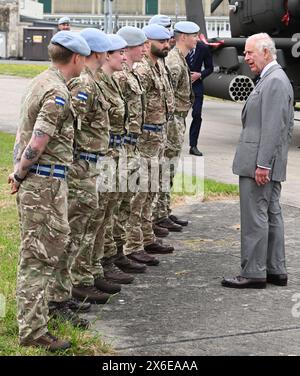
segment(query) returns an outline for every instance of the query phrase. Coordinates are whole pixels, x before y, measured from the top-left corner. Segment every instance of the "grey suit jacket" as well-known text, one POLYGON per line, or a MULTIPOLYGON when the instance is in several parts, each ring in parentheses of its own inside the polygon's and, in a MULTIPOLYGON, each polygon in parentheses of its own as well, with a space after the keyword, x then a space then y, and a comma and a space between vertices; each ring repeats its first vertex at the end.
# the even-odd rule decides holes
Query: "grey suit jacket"
POLYGON ((273 181, 284 181, 286 178, 286 171, 288 148, 291 140, 294 121, 294 112, 293 105, 294 99, 292 87, 288 78, 280 65, 274 65, 266 72, 250 95, 242 111, 242 121, 243 127, 233 163, 233 173, 240 176, 249 177, 254 178, 257 166, 261 166, 271 168, 270 176, 273 181))

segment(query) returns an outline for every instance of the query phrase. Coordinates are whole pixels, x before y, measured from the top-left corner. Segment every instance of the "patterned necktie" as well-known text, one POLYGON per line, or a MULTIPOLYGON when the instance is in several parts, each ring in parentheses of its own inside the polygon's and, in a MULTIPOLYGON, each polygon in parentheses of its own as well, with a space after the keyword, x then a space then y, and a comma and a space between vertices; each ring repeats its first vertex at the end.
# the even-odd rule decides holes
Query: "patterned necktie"
POLYGON ((258 74, 253 80, 255 86, 258 84, 261 78, 260 74, 259 76, 258 74))
POLYGON ((188 53, 188 58, 191 66, 193 64, 195 52, 195 49, 193 49, 188 53))

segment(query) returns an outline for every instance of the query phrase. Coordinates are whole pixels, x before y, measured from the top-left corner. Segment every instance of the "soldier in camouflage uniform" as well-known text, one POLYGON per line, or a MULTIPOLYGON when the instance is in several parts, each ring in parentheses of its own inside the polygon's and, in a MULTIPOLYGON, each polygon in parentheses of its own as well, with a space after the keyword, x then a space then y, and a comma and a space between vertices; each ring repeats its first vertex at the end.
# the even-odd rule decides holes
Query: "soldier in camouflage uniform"
MULTIPOLYGON (((106 100, 110 105, 109 113, 110 129, 110 143, 107 155, 107 172, 113 186, 103 187, 108 189, 107 196, 107 200, 104 218, 96 218, 98 225, 92 260, 95 271, 101 271, 103 265, 104 271, 104 275, 108 280, 116 282, 125 283, 132 282, 133 278, 115 268, 115 261, 119 257, 115 243, 112 234, 112 223, 113 213, 117 208, 120 195, 119 166, 119 157, 124 153, 123 138, 127 131, 127 122, 128 114, 127 107, 120 88, 117 82, 113 77, 113 73, 122 70, 122 63, 126 60, 125 51, 124 49, 127 45, 126 41, 118 35, 110 35, 112 47, 108 54, 107 59, 101 70, 97 71, 97 82, 102 89, 106 100), (108 247, 104 247, 104 241, 105 237, 108 245, 108 247)), ((135 264, 124 257, 122 261, 130 267, 134 268, 135 264)), ((102 189, 102 185, 99 185, 99 189, 102 189)), ((141 267, 137 263, 136 268, 141 267)))
MULTIPOLYGON (((169 54, 166 60, 166 64, 171 74, 171 79, 175 94, 175 110, 174 119, 168 122, 167 140, 167 144, 165 152, 165 156, 170 163, 170 187, 172 187, 182 148, 186 126, 186 117, 193 101, 193 95, 190 72, 187 64, 185 58, 189 51, 197 45, 199 28, 197 24, 187 21, 176 23, 174 27, 175 32, 176 46, 169 54)), ((185 221, 181 221, 176 216, 171 215, 170 202, 171 201, 170 192, 162 192, 159 197, 155 212, 155 220, 158 225, 169 229, 174 228, 173 222, 177 225, 186 225, 185 221)))
POLYGON ((152 204, 157 191, 159 187, 158 179, 159 173, 159 158, 162 153, 164 146, 164 128, 166 125, 168 117, 174 110, 169 104, 167 97, 170 93, 163 66, 158 59, 166 56, 168 52, 168 41, 170 37, 168 30, 161 26, 157 25, 149 25, 143 29, 149 41, 147 43, 147 52, 141 63, 138 64, 135 70, 139 77, 146 95, 146 106, 145 121, 143 125, 143 131, 140 137, 139 146, 142 164, 142 173, 139 191, 133 199, 131 216, 134 220, 134 225, 128 227, 125 250, 125 254, 136 253, 145 250, 150 253, 169 253, 173 251, 173 247, 165 247, 156 241, 152 227, 152 204), (156 174, 156 178, 152 179, 152 174, 156 174))
POLYGON ((70 169, 68 177, 69 194, 68 201, 68 215, 71 232, 71 241, 64 255, 60 260, 55 282, 49 294, 51 313, 57 317, 62 318, 70 316, 66 306, 72 290, 72 282, 74 287, 72 293, 73 297, 93 303, 106 303, 110 295, 104 292, 113 293, 118 292, 120 288, 116 289, 100 277, 96 282, 93 274, 92 259, 93 246, 95 241, 95 224, 93 220, 95 210, 103 211, 103 206, 105 199, 104 195, 98 195, 96 183, 99 172, 96 162, 101 162, 108 150, 109 138, 109 121, 108 114, 109 104, 105 101, 104 96, 95 79, 95 74, 105 61, 106 53, 111 46, 108 36, 99 30, 87 28, 83 30, 80 34, 87 42, 91 50, 91 54, 86 60, 86 64, 81 76, 70 81, 68 85, 71 92, 73 106, 77 116, 74 145, 74 161, 70 169), (98 290, 100 283, 103 288, 98 290))
MULTIPOLYGON (((153 229, 155 234, 159 237, 164 237, 168 235, 170 231, 181 231, 182 227, 179 225, 168 219, 168 223, 166 223, 164 227, 157 224, 157 223, 161 218, 161 212, 164 208, 167 200, 165 196, 169 194, 170 188, 169 183, 166 187, 163 176, 164 174, 163 168, 167 167, 169 169, 166 164, 161 164, 160 175, 160 190, 158 194, 157 194, 153 203, 153 229)), ((171 50, 174 46, 174 31, 171 27, 172 23, 170 16, 164 15, 159 14, 154 16, 149 20, 149 24, 157 24, 162 26, 168 29, 172 37, 169 41, 169 49, 171 50)), ((171 76, 169 69, 166 65, 165 58, 161 58, 160 60, 163 65, 168 83, 173 89, 172 81, 171 76)), ((169 95, 167 100, 174 102, 171 106, 175 106, 175 100, 174 96, 169 95)), ((167 128, 166 131, 166 141, 165 145, 164 156, 168 147, 167 138, 167 128)), ((170 172, 166 171, 168 173, 170 172)))
POLYGON ((83 38, 71 32, 62 31, 56 34, 51 40, 49 47, 49 54, 53 64, 49 69, 38 76, 33 80, 24 99, 21 111, 21 119, 14 150, 15 164, 15 171, 9 177, 13 193, 18 192, 17 201, 19 213, 21 230, 21 241, 17 288, 18 319, 20 343, 25 346, 40 346, 52 351, 69 348, 71 343, 58 339, 48 332, 49 314, 47 296, 47 289, 59 260, 68 242, 68 236, 70 231, 67 215, 67 198, 68 190, 66 180, 67 170, 73 159, 74 115, 69 92, 65 83, 72 78, 79 75, 84 65, 84 56, 90 55, 90 49, 83 38))
MULTIPOLYGON (((123 65, 123 71, 115 73, 114 76, 121 88, 124 97, 128 106, 128 132, 124 138, 124 146, 125 154, 122 165, 122 174, 121 178, 126 192, 122 193, 119 202, 118 209, 114 216, 113 234, 117 247, 121 252, 126 241, 126 230, 136 225, 134 214, 137 210, 141 213, 142 207, 136 208, 142 202, 133 199, 138 189, 140 163, 139 142, 139 138, 142 133, 142 128, 144 123, 145 109, 145 95, 139 78, 133 69, 133 65, 141 61, 145 52, 145 43, 147 39, 143 31, 135 27, 129 26, 125 26, 119 30, 117 34, 123 37, 126 41, 128 45, 126 53, 127 60, 123 65)), ((125 255, 130 259, 136 262, 149 265, 158 265, 159 261, 141 249, 139 252, 130 253, 125 255)), ((128 266, 116 259, 115 263, 121 270, 129 272, 128 266)), ((132 272, 137 272, 133 268, 132 272)))

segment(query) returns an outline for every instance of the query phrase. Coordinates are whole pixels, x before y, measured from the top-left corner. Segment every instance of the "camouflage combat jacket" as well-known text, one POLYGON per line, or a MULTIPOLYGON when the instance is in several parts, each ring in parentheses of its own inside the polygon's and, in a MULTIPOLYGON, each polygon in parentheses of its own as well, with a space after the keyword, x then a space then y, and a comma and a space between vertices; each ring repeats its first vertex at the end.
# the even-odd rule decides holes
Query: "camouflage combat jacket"
POLYGON ((123 67, 123 71, 114 73, 113 77, 116 80, 120 87, 125 100, 126 100, 128 108, 128 117, 127 121, 128 125, 128 133, 141 134, 142 132, 142 125, 144 124, 145 108, 145 95, 139 78, 137 74, 132 70, 124 62, 123 67))
POLYGON ((148 56, 145 55, 141 63, 137 64, 135 71, 139 77, 146 96, 146 103, 145 124, 165 124, 169 118, 169 116, 173 114, 174 109, 171 103, 168 99, 168 96, 173 96, 173 92, 167 78, 167 74, 162 62, 158 61, 155 65, 148 56))
POLYGON ((106 102, 108 102, 110 106, 109 111, 110 133, 116 135, 124 135, 126 132, 126 125, 128 113, 126 104, 124 99, 120 88, 118 84, 114 79, 108 75, 101 69, 96 72, 96 79, 98 84, 102 90, 105 97, 106 102))
POLYGON ((75 114, 71 102, 71 97, 64 78, 57 68, 53 66, 36 77, 32 81, 27 92, 23 98, 22 102, 20 118, 20 123, 18 131, 19 139, 19 150, 16 159, 19 160, 31 138, 32 134, 34 130, 39 130, 50 136, 50 140, 47 145, 38 162, 40 164, 51 164, 70 165, 73 160, 73 148, 74 130, 73 126, 75 114))
POLYGON ((181 51, 177 47, 173 47, 175 48, 170 52, 165 61, 168 68, 169 69, 175 96, 175 104, 176 112, 188 112, 192 105, 193 99, 191 79, 190 75, 190 71, 185 59, 181 51))
POLYGON ((109 143, 109 127, 110 129, 108 110, 109 112, 110 104, 105 99, 102 90, 98 85, 93 74, 89 68, 85 66, 85 68, 79 77, 72 80, 68 83, 69 90, 71 91, 73 106, 77 115, 77 125, 75 129, 75 145, 76 151, 84 151, 96 153, 107 154, 109 143))
POLYGON ((164 74, 163 76, 164 78, 164 83, 165 89, 168 94, 166 98, 168 110, 168 120, 172 119, 175 109, 175 101, 174 90, 171 78, 171 73, 168 67, 165 62, 165 59, 161 58, 163 59, 159 59, 158 64, 160 64, 162 70, 164 74))

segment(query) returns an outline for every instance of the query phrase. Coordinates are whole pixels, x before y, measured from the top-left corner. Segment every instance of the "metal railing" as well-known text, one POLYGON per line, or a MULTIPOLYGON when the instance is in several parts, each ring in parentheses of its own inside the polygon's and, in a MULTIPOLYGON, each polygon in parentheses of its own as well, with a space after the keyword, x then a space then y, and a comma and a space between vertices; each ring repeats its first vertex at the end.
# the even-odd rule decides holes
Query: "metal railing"
MULTIPOLYGON (((229 17, 205 17, 208 36, 208 38, 219 37, 231 37, 229 17)), ((97 27, 104 30, 105 26, 105 15, 89 15, 85 14, 81 15, 75 14, 68 14, 71 21, 71 25, 81 27, 97 27)), ((115 31, 124 26, 135 26, 141 28, 147 25, 151 16, 123 15, 114 14, 113 19, 112 18, 113 28, 115 31)), ((48 14, 44 15, 44 20, 53 22, 57 22, 60 17, 62 17, 62 14, 48 14)), ((185 16, 180 16, 176 18, 171 16, 173 23, 187 19, 185 17, 185 16)))

